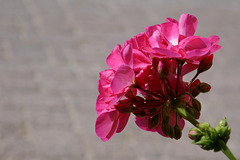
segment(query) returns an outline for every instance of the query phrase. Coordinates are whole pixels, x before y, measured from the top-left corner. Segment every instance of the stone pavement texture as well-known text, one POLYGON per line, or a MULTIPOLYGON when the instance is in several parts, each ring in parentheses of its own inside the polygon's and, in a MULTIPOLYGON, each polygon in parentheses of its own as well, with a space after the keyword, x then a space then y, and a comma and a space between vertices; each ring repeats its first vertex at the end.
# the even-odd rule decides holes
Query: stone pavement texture
POLYGON ((143 31, 143 27, 165 22, 166 16, 178 19, 181 13, 190 13, 198 17, 199 23, 196 35, 206 36, 207 37, 215 34, 221 37, 220 43, 223 47, 219 52, 215 54, 214 65, 211 70, 201 76, 202 80, 212 84, 211 92, 200 97, 203 107, 201 121, 207 121, 215 126, 222 117, 226 116, 232 128, 232 132, 229 146, 235 155, 240 157, 239 147, 240 143, 240 108, 239 104, 240 96, 240 44, 239 40, 240 34, 240 0, 234 0, 180 0, 150 0, 146 1, 142 0, 0 0, 0 160, 7 160, 175 160, 213 160, 226 159, 222 153, 207 152, 192 144, 186 133, 192 126, 187 122, 181 140, 177 141, 162 137, 158 134, 150 133, 140 130, 134 123, 132 118, 123 132, 107 142, 102 142, 95 134, 94 128, 96 116, 95 109, 95 100, 98 94, 96 86, 99 72, 107 68, 105 59, 117 43, 122 44, 126 40, 143 31))

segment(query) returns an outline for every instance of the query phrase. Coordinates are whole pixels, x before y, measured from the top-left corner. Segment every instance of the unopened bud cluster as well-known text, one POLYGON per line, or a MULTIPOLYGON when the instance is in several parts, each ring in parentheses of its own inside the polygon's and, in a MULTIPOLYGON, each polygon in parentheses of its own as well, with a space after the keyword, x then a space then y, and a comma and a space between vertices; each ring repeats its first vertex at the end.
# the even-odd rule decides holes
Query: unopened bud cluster
POLYGON ((212 128, 208 123, 204 122, 200 123, 198 126, 198 128, 193 128, 190 130, 188 135, 190 139, 192 139, 194 144, 199 145, 205 150, 213 150, 216 152, 221 150, 220 144, 219 146, 218 144, 218 140, 221 140, 226 144, 228 140, 230 137, 231 130, 227 123, 226 118, 223 118, 215 128, 212 128))

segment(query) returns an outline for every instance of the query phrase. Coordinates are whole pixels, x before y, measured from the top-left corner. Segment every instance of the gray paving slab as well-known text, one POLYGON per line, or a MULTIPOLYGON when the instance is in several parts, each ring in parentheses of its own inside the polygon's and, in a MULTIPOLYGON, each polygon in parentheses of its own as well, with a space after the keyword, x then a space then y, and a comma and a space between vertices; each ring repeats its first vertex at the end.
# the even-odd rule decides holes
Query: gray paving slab
POLYGON ((240 13, 240 1, 236 0, 203 1, 193 0, 184 0, 180 1, 174 0, 151 0, 147 1, 141 0, 41 0, 0 0, 0 159, 5 160, 132 160, 171 160, 175 159, 182 160, 213 160, 226 159, 222 153, 207 152, 192 144, 187 137, 187 132, 192 126, 187 123, 183 133, 183 137, 178 141, 162 137, 158 134, 150 133, 140 130, 134 123, 132 117, 125 130, 109 141, 104 143, 95 135, 94 127, 96 118, 95 107, 95 101, 98 94, 96 84, 99 72, 107 68, 105 60, 116 44, 122 44, 126 40, 143 31, 144 27, 164 22, 166 17, 178 19, 181 13, 190 13, 198 17, 199 23, 196 34, 208 37, 215 34, 220 36, 222 48, 219 52, 215 54, 214 65, 211 70, 201 76, 203 80, 213 85, 210 93, 200 97, 203 107, 201 121, 208 121, 214 126, 222 117, 226 116, 232 128, 232 132, 229 146, 238 158, 240 155, 239 151, 240 141, 240 109, 239 105, 240 91, 240 60, 239 49, 240 23, 239 19, 240 13))

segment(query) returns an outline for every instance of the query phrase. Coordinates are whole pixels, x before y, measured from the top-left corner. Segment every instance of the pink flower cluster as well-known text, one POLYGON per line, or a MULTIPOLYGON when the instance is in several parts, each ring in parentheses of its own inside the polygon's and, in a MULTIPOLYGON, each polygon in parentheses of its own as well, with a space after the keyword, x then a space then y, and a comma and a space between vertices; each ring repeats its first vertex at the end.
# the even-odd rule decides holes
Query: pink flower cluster
POLYGON ((213 53, 219 50, 222 47, 218 45, 219 37, 215 35, 207 38, 194 35, 198 22, 195 16, 188 14, 181 14, 179 21, 168 17, 166 22, 145 28, 145 32, 139 34, 125 42, 123 48, 120 44, 116 46, 106 60, 109 67, 110 68, 101 72, 98 83, 98 88, 99 94, 96 104, 97 118, 95 127, 96 133, 103 141, 107 141, 113 137, 115 133, 121 132, 125 127, 131 113, 136 116, 135 121, 138 127, 144 130, 158 133, 164 136, 177 139, 181 138, 181 132, 184 126, 184 119, 178 113, 176 109, 178 107, 184 108, 188 112, 195 118, 199 118, 201 108, 201 104, 195 97, 201 92, 205 92, 209 91, 211 87, 206 83, 201 83, 197 76, 201 73, 209 69, 212 65, 213 53), (184 75, 195 70, 196 74, 190 82, 183 82, 184 75))

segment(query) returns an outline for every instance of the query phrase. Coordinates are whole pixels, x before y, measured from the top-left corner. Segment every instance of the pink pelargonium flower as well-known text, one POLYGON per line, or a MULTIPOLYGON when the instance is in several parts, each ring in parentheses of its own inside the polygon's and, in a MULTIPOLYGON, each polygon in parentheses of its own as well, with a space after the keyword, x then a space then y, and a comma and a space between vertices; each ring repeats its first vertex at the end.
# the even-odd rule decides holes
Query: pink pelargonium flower
POLYGON ((116 133, 118 133, 122 131, 126 125, 129 117, 130 113, 125 114, 121 113, 115 109, 115 106, 118 101, 130 90, 130 86, 134 83, 135 74, 134 72, 129 66, 125 65, 122 65, 115 71, 112 69, 107 70, 100 72, 100 78, 98 82, 98 86, 99 94, 98 99, 97 97, 96 109, 98 116, 95 126, 96 134, 104 141, 106 141, 110 139, 116 133))
POLYGON ((152 65, 152 60, 148 53, 142 50, 144 49, 144 50, 148 49, 149 53, 151 51, 153 51, 150 45, 147 37, 145 33, 144 32, 139 34, 135 36, 133 37, 135 38, 131 38, 124 43, 124 46, 131 45, 133 56, 133 67, 134 71, 139 71, 149 65, 152 65))
POLYGON ((182 14, 180 17, 179 22, 174 19, 167 18, 167 22, 162 24, 148 27, 146 27, 146 33, 149 39, 150 44, 153 48, 154 52, 150 52, 151 56, 156 57, 163 58, 161 57, 176 58, 185 59, 197 65, 201 59, 207 56, 212 54, 222 47, 216 44, 219 42, 219 37, 214 35, 208 38, 198 36, 194 36, 197 26, 198 22, 196 17, 192 15, 188 14, 182 14))
POLYGON ((104 103, 106 108, 99 114, 96 121, 95 128, 96 133, 102 140, 103 141, 107 141, 113 137, 115 133, 120 133, 125 127, 129 118, 130 114, 131 113, 128 113, 124 114, 117 111, 114 107, 115 106, 109 107, 107 103, 104 103))
POLYGON ((132 68, 133 66, 133 59, 132 48, 130 44, 129 44, 122 47, 121 45, 117 45, 110 54, 107 58, 107 60, 106 61, 110 69, 116 70, 122 65, 126 65, 132 68))
POLYGON ((149 54, 146 53, 141 51, 142 47, 143 48, 149 47, 147 48, 150 49, 150 45, 149 45, 147 37, 145 33, 141 33, 132 38, 131 38, 125 42, 123 48, 121 45, 117 45, 110 54, 107 58, 107 63, 110 69, 116 70, 122 65, 126 65, 133 69, 134 71, 138 71, 148 65, 151 65, 151 59, 149 55, 149 54))

